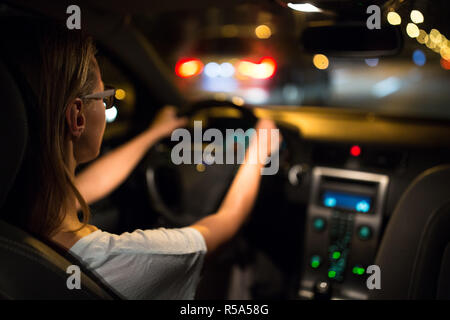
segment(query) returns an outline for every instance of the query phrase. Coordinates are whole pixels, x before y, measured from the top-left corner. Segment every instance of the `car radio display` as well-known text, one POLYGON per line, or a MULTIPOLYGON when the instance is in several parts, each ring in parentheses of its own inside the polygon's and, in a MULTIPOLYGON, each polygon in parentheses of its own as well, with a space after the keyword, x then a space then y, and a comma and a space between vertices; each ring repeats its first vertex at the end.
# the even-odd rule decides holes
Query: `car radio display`
POLYGON ((358 195, 347 193, 331 191, 324 191, 322 197, 322 204, 326 207, 335 208, 354 211, 364 213, 368 213, 371 209, 372 201, 371 197, 358 195))

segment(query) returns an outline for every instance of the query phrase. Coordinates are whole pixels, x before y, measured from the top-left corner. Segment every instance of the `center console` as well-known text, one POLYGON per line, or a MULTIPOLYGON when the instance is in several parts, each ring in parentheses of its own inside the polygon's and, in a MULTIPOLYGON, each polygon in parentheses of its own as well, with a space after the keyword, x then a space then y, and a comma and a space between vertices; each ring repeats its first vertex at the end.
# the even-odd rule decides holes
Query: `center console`
POLYGON ((300 286, 298 294, 300 299, 367 299, 369 291, 366 285, 366 268, 373 264, 380 235, 383 214, 383 210, 389 178, 385 175, 323 167, 315 167, 313 171, 311 196, 308 207, 305 246, 300 286))

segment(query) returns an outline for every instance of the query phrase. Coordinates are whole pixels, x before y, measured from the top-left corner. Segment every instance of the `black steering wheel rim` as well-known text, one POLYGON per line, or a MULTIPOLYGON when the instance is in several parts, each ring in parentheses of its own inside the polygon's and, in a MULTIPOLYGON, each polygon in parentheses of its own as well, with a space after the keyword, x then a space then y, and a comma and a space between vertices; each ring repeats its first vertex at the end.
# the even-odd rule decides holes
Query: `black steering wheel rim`
MULTIPOLYGON (((213 213, 213 207, 209 206, 211 212, 204 212, 197 216, 191 212, 184 212, 185 208, 176 206, 170 207, 168 203, 160 189, 161 187, 159 181, 163 177, 170 177, 173 181, 172 185, 176 191, 179 186, 183 184, 180 177, 176 175, 182 170, 179 166, 174 165, 168 157, 168 152, 167 148, 160 154, 159 159, 151 159, 152 156, 158 158, 155 152, 156 145, 149 154, 145 172, 148 192, 151 204, 154 210, 163 218, 164 222, 176 227, 182 227, 193 223, 205 215, 213 213)), ((217 107, 230 107, 239 111, 241 115, 240 120, 247 124, 249 128, 256 124, 257 119, 252 110, 245 106, 239 106, 229 101, 220 101, 212 99, 213 100, 202 100, 194 103, 180 111, 178 116, 185 116, 190 117, 202 110, 217 107)), ((223 170, 225 177, 219 177, 214 180, 227 180, 233 170, 229 168, 215 172, 220 175, 223 170)), ((176 200, 180 201, 184 194, 174 196, 176 200)), ((240 165, 235 165, 236 169, 240 165)), ((226 190, 229 184, 227 182, 226 190)), ((216 187, 211 185, 210 188, 216 187)))
POLYGON ((193 103, 182 109, 178 114, 180 116, 185 116, 189 117, 194 115, 195 113, 205 109, 209 109, 213 107, 230 107, 237 110, 241 112, 243 118, 252 122, 256 123, 257 119, 252 110, 248 105, 244 105, 240 106, 228 100, 207 99, 205 100, 201 100, 193 103))

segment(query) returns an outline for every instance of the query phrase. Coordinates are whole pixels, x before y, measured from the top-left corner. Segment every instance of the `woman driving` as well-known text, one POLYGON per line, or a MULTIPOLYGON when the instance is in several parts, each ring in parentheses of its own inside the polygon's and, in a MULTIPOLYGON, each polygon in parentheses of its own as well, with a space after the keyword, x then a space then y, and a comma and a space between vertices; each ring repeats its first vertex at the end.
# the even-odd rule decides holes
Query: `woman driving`
MULTIPOLYGON (((174 107, 166 107, 161 111, 148 129, 130 141, 93 162, 76 176, 75 171, 78 165, 92 161, 98 156, 105 127, 105 108, 109 107, 115 90, 105 88, 95 56, 95 47, 91 39, 79 31, 67 30, 63 23, 35 19, 18 24, 14 34, 10 34, 2 42, 11 44, 3 53, 23 73, 34 103, 27 105, 30 133, 26 154, 16 183, 7 202, 15 212, 3 218, 43 239, 47 239, 62 247, 76 257, 119 293, 129 299, 190 299, 194 298, 205 254, 210 253, 234 236, 249 215, 257 194, 264 161, 248 161, 257 155, 261 137, 258 130, 252 139, 245 158, 218 211, 187 227, 174 229, 137 230, 119 235, 109 233, 89 224, 89 204, 106 196, 124 181, 153 144, 187 122, 186 118, 177 118, 174 107)), ((255 128, 270 130, 276 128, 271 120, 260 120, 255 128)), ((268 157, 278 146, 279 141, 274 144, 267 143, 267 151, 262 157, 268 157)))

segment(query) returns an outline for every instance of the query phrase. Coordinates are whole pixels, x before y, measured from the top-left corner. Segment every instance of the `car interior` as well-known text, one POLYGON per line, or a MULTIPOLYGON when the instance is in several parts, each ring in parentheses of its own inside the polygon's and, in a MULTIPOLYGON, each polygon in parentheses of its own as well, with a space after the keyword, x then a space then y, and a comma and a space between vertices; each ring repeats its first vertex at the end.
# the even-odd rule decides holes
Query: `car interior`
MULTIPOLYGON (((249 130, 259 118, 274 119, 283 138, 279 153, 279 169, 276 174, 263 176, 258 197, 249 219, 235 237, 206 259, 196 297, 200 300, 354 300, 450 299, 450 135, 450 41, 450 20, 445 0, 375 0, 369 3, 357 0, 286 0, 110 1, 79 1, 82 25, 95 39, 103 81, 117 88, 115 106, 106 111, 106 127, 101 154, 106 153, 143 131, 164 105, 178 106, 179 114, 189 117, 188 130, 193 130, 193 121, 202 121, 204 128, 249 130), (370 286, 374 268, 379 273, 381 285, 370 286)), ((108 196, 92 205, 92 223, 101 229, 115 234, 159 227, 176 228, 186 226, 217 210, 240 164, 173 164, 170 153, 176 142, 168 138, 154 145, 125 182, 108 196)), ((0 219, 0 299, 123 299, 87 267, 82 270, 82 290, 66 290, 66 268, 76 260, 47 242, 0 219)), ((0 54, 0 95, 3 99, 0 142, 4 153, 0 168, 0 208, 11 189, 22 161, 28 133, 26 105, 33 103, 23 75, 0 54)), ((66 21, 69 2, 43 0, 38 3, 16 0, 0 2, 0 20, 33 16, 66 21)), ((2 33, 15 32, 2 22, 2 33)))

